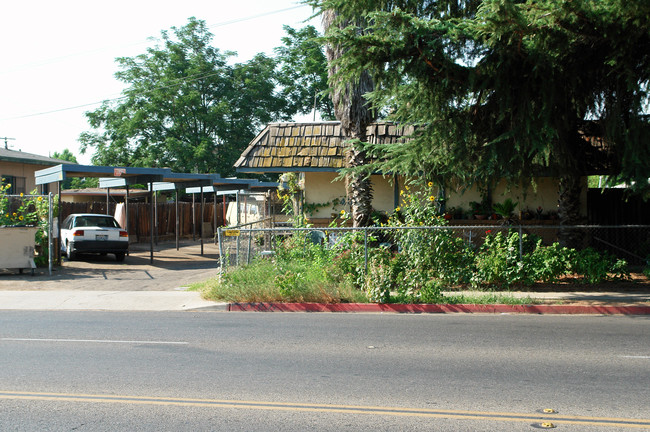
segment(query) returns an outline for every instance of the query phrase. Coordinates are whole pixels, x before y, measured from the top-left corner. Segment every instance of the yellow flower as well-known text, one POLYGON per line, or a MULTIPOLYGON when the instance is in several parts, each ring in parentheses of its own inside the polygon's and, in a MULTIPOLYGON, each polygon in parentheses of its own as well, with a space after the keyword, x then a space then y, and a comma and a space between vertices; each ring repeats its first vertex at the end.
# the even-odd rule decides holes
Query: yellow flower
POLYGON ((430 201, 433 202, 435 201, 435 196, 431 195, 429 198, 430 201))
POLYGON ((13 212, 12 215, 14 217, 18 216, 17 215, 17 213, 13 212))
POLYGON ((43 198, 39 196, 38 199, 39 202, 43 200, 43 198))
POLYGON ((21 191, 20 196, 21 197, 23 197, 23 193, 21 191))
POLYGON ((395 208, 395 211, 398 212, 402 209, 398 206, 398 207, 395 208))
POLYGON ((19 216, 19 220, 21 221, 25 218, 22 216, 23 215, 19 216))
POLYGON ((341 210, 340 213, 341 215, 345 215, 346 211, 345 213, 345 210, 341 210))
POLYGON ((428 182, 428 187, 433 187, 433 182, 429 181, 431 182, 428 182))
POLYGON ((400 196, 404 195, 404 190, 400 190, 400 196))

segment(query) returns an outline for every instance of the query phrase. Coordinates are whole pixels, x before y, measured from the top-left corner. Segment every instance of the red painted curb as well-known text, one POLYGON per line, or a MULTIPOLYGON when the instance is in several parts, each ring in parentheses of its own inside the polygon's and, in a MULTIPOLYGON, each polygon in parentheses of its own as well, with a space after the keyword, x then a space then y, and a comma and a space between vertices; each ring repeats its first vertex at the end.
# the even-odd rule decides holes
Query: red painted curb
POLYGON ((650 315, 650 306, 580 305, 507 305, 499 304, 485 305, 463 304, 383 304, 361 303, 324 304, 318 303, 232 303, 227 306, 227 311, 280 312, 336 312, 357 313, 361 312, 370 313, 386 312, 395 313, 509 313, 532 314, 590 314, 613 315, 650 315))

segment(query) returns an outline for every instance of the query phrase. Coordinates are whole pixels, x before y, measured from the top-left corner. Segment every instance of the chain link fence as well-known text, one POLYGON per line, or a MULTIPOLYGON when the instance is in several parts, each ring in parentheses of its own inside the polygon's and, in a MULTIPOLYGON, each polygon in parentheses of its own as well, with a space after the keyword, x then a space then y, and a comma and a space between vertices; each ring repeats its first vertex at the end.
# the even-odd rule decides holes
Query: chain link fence
POLYGON ((402 246, 396 240, 395 232, 399 230, 444 230, 456 237, 462 238, 471 247, 477 249, 482 245, 487 235, 502 232, 506 236, 513 231, 519 233, 519 257, 524 252, 522 238, 528 237, 541 238, 542 244, 547 246, 560 240, 563 234, 570 233, 574 240, 576 249, 592 248, 601 252, 606 252, 620 259, 624 259, 630 266, 647 266, 650 255, 650 225, 631 225, 615 226, 593 225, 562 226, 558 225, 517 225, 435 226, 408 227, 326 228, 297 228, 287 227, 265 228, 258 223, 226 228, 219 228, 216 237, 221 258, 221 268, 225 268, 248 264, 254 259, 272 256, 276 246, 281 239, 303 233, 306 247, 309 242, 322 244, 326 247, 335 247, 340 239, 347 233, 358 232, 357 241, 363 244, 366 260, 370 249, 381 245, 399 253, 402 246))

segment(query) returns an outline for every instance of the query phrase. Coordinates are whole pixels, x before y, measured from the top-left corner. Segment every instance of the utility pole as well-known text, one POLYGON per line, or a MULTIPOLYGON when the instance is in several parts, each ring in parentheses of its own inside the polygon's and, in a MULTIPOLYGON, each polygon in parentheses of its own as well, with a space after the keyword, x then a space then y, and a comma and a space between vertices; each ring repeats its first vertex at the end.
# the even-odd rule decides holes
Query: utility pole
POLYGON ((9 148, 8 144, 8 140, 15 140, 15 138, 1 137, 0 138, 4 140, 4 145, 6 150, 7 149, 9 148))

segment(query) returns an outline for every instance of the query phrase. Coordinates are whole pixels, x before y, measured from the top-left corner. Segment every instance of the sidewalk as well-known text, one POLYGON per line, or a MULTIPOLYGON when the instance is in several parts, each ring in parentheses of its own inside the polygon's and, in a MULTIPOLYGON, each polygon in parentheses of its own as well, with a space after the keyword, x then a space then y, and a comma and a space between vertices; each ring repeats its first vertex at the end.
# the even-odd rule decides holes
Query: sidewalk
MULTIPOLYGON (((650 314, 650 294, 632 293, 578 293, 542 292, 509 293, 516 297, 528 297, 539 300, 541 304, 529 306, 487 305, 397 305, 351 304, 326 305, 310 304, 236 304, 218 303, 202 299, 198 292, 179 291, 160 291, 46 290, 32 289, 34 290, 0 290, 0 310, 90 310, 113 311, 221 311, 348 312, 446 313, 454 312, 477 313, 532 313, 563 314, 613 314, 646 315, 650 314)), ((466 293, 477 297, 479 292, 466 293)))
POLYGON ((227 304, 203 300, 198 292, 176 291, 101 291, 57 290, 42 291, 38 290, 31 290, 27 291, 0 291, 0 310, 84 310, 107 311, 165 311, 210 310, 226 310, 227 304))
MULTIPOLYGON (((369 304, 324 306, 320 305, 281 305, 273 304, 251 305, 231 305, 204 300, 198 292, 186 291, 190 283, 203 281, 218 276, 217 246, 210 243, 204 244, 204 252, 202 256, 198 242, 184 241, 178 251, 172 243, 161 244, 155 247, 153 264, 151 263, 149 250, 141 245, 134 246, 124 263, 117 263, 112 255, 104 256, 90 256, 82 261, 65 261, 51 276, 46 269, 38 269, 35 276, 0 270, 0 310, 72 310, 159 311, 213 310, 302 311, 377 312, 409 312, 414 313, 441 312, 528 313, 633 313, 650 314, 650 290, 642 287, 633 291, 628 287, 616 291, 572 292, 511 292, 503 294, 523 298, 528 297, 553 308, 536 306, 531 308, 478 305, 474 307, 451 306, 447 307, 433 306, 429 308, 369 304)), ((475 296, 495 294, 470 291, 453 293, 475 296)))

